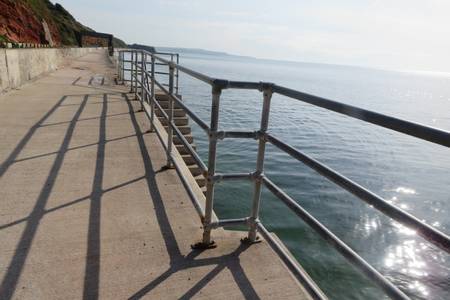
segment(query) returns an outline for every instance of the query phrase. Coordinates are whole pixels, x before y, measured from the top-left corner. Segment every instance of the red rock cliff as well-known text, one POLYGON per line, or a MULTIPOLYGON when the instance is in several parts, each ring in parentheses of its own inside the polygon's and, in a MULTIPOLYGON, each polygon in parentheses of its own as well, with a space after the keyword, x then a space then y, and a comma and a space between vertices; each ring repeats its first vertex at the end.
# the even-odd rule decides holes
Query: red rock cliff
POLYGON ((60 45, 61 40, 57 28, 52 20, 40 19, 38 18, 30 7, 20 1, 0 0, 0 37, 1 35, 13 42, 47 44, 51 41, 46 40, 43 22, 45 21, 48 25, 49 30, 53 41, 56 45, 60 45))

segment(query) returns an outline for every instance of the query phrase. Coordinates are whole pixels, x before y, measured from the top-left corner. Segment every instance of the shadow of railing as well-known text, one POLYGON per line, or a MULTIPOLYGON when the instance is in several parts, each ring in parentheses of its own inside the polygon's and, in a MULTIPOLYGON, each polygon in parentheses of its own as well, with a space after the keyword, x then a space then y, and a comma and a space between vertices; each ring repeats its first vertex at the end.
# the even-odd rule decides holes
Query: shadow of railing
MULTIPOLYGON (((85 264, 83 294, 84 299, 95 299, 99 297, 101 236, 100 220, 102 207, 101 203, 103 194, 136 182, 145 179, 156 213, 156 217, 170 261, 170 268, 130 297, 134 299, 146 294, 177 272, 200 266, 215 265, 213 269, 198 281, 192 281, 192 286, 181 298, 187 299, 195 295, 214 278, 225 269, 229 270, 242 293, 247 298, 258 299, 258 295, 246 275, 239 262, 239 254, 246 250, 248 246, 242 245, 229 254, 212 258, 194 259, 202 252, 193 250, 186 257, 181 253, 156 181, 156 174, 162 170, 155 171, 144 138, 147 133, 143 133, 139 125, 133 105, 126 95, 122 95, 128 108, 128 112, 108 115, 108 94, 103 94, 102 109, 99 117, 95 117, 83 119, 80 116, 88 104, 89 97, 101 96, 97 94, 78 95, 83 97, 70 121, 44 124, 55 111, 62 105, 69 95, 63 97, 39 120, 29 130, 9 155, 0 168, 0 175, 4 175, 14 163, 54 155, 55 157, 32 209, 31 213, 27 216, 0 226, 0 230, 23 223, 24 227, 11 258, 0 286, 0 299, 12 299, 16 290, 17 286, 39 226, 45 215, 71 206, 84 201, 90 201, 88 222, 87 251, 85 264), (93 179, 91 193, 52 208, 46 208, 48 202, 67 153, 90 146, 97 146, 95 173, 93 179), (105 189, 103 187, 103 180, 105 164, 105 147, 108 142, 136 137, 139 147, 140 154, 144 163, 145 175, 127 181, 105 189), (22 158, 18 157, 39 128, 62 124, 68 124, 67 129, 64 133, 62 142, 57 151, 22 158), (77 123, 81 121, 99 119, 99 137, 97 142, 74 147, 69 147, 77 123), (108 140, 106 138, 107 118, 129 113, 134 132, 129 135, 108 140)), ((116 97, 118 93, 110 93, 116 97)))
POLYGON ((100 244, 101 238, 100 234, 101 216, 101 202, 103 193, 102 190, 105 159, 106 135, 106 117, 108 108, 107 95, 103 94, 103 103, 100 117, 99 136, 96 159, 95 172, 93 179, 92 190, 90 197, 90 207, 89 212, 86 263, 85 267, 84 278, 83 299, 97 299, 98 297, 100 264, 100 244))
MULTIPOLYGON (((80 105, 69 124, 52 166, 39 194, 31 213, 28 217, 26 224, 7 269, 0 286, 0 299, 11 299, 14 293, 20 275, 22 271, 40 222, 45 213, 45 208, 58 174, 61 168, 65 154, 69 146, 75 127, 77 121, 86 105, 89 95, 85 95, 80 105)), ((14 160, 21 152, 39 127, 58 107, 67 98, 64 96, 34 125, 22 139, 7 159, 1 169, 0 176, 2 176, 11 165, 14 160)))
POLYGON ((127 102, 132 122, 137 138, 145 169, 146 179, 156 213, 157 220, 163 237, 170 260, 170 268, 133 295, 128 299, 140 299, 170 277, 174 273, 191 268, 209 265, 215 265, 217 266, 199 281, 193 284, 190 290, 183 295, 180 299, 189 299, 197 293, 209 282, 216 276, 226 268, 230 271, 236 283, 243 294, 248 299, 259 299, 257 293, 246 275, 239 262, 239 254, 247 249, 248 245, 242 244, 236 250, 229 254, 216 257, 197 260, 194 259, 203 251, 197 250, 193 250, 186 256, 182 255, 179 248, 162 198, 155 178, 156 172, 160 172, 161 170, 155 172, 149 152, 144 139, 131 102, 128 98, 126 94, 123 95, 127 102))
POLYGON ((64 101, 66 100, 67 96, 63 96, 56 104, 52 106, 50 110, 39 120, 33 125, 25 135, 19 142, 10 154, 0 166, 0 177, 2 177, 17 158, 21 152, 25 147, 35 133, 44 123, 56 110, 57 108, 61 106, 64 101))

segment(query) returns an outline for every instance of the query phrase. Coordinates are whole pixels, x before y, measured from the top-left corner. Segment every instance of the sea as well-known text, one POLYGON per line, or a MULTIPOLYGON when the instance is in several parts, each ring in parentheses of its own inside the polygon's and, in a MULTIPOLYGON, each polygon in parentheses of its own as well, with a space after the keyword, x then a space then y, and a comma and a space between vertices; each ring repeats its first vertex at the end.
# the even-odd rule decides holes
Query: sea
MULTIPOLYGON (((270 115, 269 132, 377 194, 432 226, 450 235, 450 149, 354 119, 292 99, 273 94, 270 115)), ((413 231, 392 220, 301 163, 268 144, 266 149, 265 174, 288 193, 298 203, 386 277, 413 299, 450 299, 450 256, 424 240, 413 231)), ((411 121, 450 131, 450 74, 441 73, 381 70, 373 68, 267 60, 218 54, 181 53, 180 64, 215 78, 234 80, 271 82, 308 93, 411 121)), ((353 268, 342 256, 268 191, 263 189, 260 220, 277 235, 330 299, 388 299, 386 295, 361 273, 353 268)), ((263 99, 261 92, 244 90, 223 90, 221 97, 219 130, 258 130, 263 99)), ((227 139, 219 142, 217 160, 217 173, 254 172, 256 163, 257 141, 246 139, 227 139)), ((249 216, 253 190, 252 183, 244 181, 217 183, 214 210, 220 218, 239 218, 249 216)), ((211 107, 211 86, 180 72, 179 79, 179 92, 188 106, 209 124, 211 107)), ((191 121, 197 151, 206 162, 208 158, 208 138, 204 131, 191 121)), ((158 75, 157 79, 164 82, 164 75, 158 75)))

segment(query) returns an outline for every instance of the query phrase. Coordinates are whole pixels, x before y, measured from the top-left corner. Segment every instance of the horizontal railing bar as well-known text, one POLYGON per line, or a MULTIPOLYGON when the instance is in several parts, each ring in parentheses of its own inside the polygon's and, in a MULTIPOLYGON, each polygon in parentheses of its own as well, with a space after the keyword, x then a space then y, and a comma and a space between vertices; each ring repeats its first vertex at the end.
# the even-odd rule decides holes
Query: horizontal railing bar
POLYGON ((171 153, 171 158, 174 163, 175 168, 179 176, 182 180, 183 185, 187 191, 196 210, 201 220, 203 221, 205 217, 205 214, 204 209, 200 203, 192 189, 190 184, 186 179, 178 164, 176 158, 175 160, 173 156, 171 153))
POLYGON ((348 246, 336 236, 289 196, 280 188, 271 181, 267 177, 263 176, 263 182, 266 187, 270 191, 289 207, 298 216, 324 239, 329 243, 351 263, 365 274, 389 295, 395 299, 410 299, 406 295, 369 264, 348 246))
POLYGON ((305 271, 299 267, 297 263, 286 251, 280 244, 260 222, 257 222, 257 227, 258 231, 264 238, 269 244, 272 248, 288 267, 295 276, 306 290, 307 290, 309 295, 314 299, 319 300, 327 300, 328 298, 323 293, 320 289, 311 278, 307 275, 305 271))
POLYGON ((207 132, 209 132, 209 126, 192 111, 176 96, 174 95, 171 96, 169 95, 178 105, 181 108, 185 111, 198 126, 202 129, 207 132))
POLYGON ((147 94, 148 95, 152 94, 151 93, 148 87, 149 86, 143 85, 142 87, 147 94))
MULTIPOLYGON (((346 115, 358 119, 386 128, 412 136, 448 147, 450 147, 450 132, 416 123, 392 117, 338 102, 298 91, 281 86, 273 84, 272 89, 273 92, 307 103, 346 115)), ((194 77, 213 85, 215 81, 220 81, 224 88, 251 89, 256 89, 260 90, 264 83, 260 82, 231 81, 214 79, 210 77, 161 58, 158 58, 163 62, 172 64, 177 68, 186 73, 191 73, 196 75, 194 77)))
POLYGON ((219 131, 217 134, 219 139, 230 138, 250 138, 254 139, 258 138, 259 133, 256 131, 250 132, 252 131, 219 131))
POLYGON ((140 72, 139 72, 137 77, 134 73, 135 72, 132 72, 131 77, 136 78, 134 79, 141 77, 140 74, 140 72))
POLYGON ((171 126, 176 134, 183 144, 187 149, 189 153, 194 159, 199 168, 202 170, 203 174, 207 173, 208 168, 207 167, 196 151, 192 148, 192 146, 186 139, 177 126, 172 122, 171 121, 171 126))
POLYGON ((193 112, 179 99, 175 95, 171 96, 170 95, 167 89, 155 79, 155 83, 161 90, 161 91, 170 97, 186 112, 197 125, 205 131, 209 133, 209 126, 193 112))
POLYGON ((145 74, 147 81, 148 79, 152 80, 152 75, 150 71, 146 69, 145 71, 144 69, 144 76, 145 74))
MULTIPOLYGON (((142 63, 138 62, 138 64, 134 63, 131 63, 136 66, 136 67, 139 71, 139 74, 142 70, 146 70, 141 67, 142 63)), ((153 73, 157 74, 162 75, 169 75, 169 73, 167 72, 156 71, 153 73)), ((174 74, 174 77, 178 77, 178 75, 176 74, 174 74)), ((144 63, 147 64, 151 64, 149 63, 144 63)))
POLYGON ((160 82, 155 79, 154 81, 155 83, 164 94, 169 95, 169 94, 168 90, 164 87, 164 85, 160 83, 160 82))
MULTIPOLYGON (((168 64, 162 63, 161 63, 155 63, 155 66, 166 66, 167 68, 168 64)), ((149 69, 151 67, 152 63, 149 61, 143 63, 148 66, 146 67, 149 69)), ((165 74, 169 74, 169 72, 155 71, 155 73, 160 72, 164 73, 165 74)), ((173 74, 173 76, 178 77, 178 74, 174 73, 176 74, 173 74)))
POLYGON ((193 158, 198 166, 202 171, 203 173, 208 171, 207 167, 197 153, 192 147, 178 128, 174 123, 169 121, 169 117, 168 116, 157 100, 153 99, 154 103, 156 106, 160 111, 163 116, 164 119, 170 124, 173 129, 175 133, 189 152, 190 154, 193 158))
POLYGON ((212 85, 214 81, 214 79, 208 76, 204 75, 200 73, 187 68, 180 65, 176 64, 176 68, 181 71, 187 74, 208 84, 212 85))
MULTIPOLYGON (((444 146, 450 147, 450 132, 378 113, 305 93, 270 83, 239 81, 231 81, 213 78, 185 67, 178 64, 178 54, 165 53, 153 53, 143 50, 132 50, 127 52, 137 52, 136 56, 149 55, 158 61, 155 65, 168 65, 176 70, 174 77, 181 71, 212 86, 217 89, 252 89, 262 91, 269 89, 273 92, 319 107, 405 134, 444 146), (155 54, 172 56, 170 60, 161 57, 155 54)), ((217 133, 217 138, 251 138, 255 139, 263 137, 267 141, 346 190, 396 221, 414 230, 425 239, 450 254, 450 237, 392 204, 330 168, 269 134, 262 135, 259 131, 252 132, 236 131, 221 131, 217 133)), ((298 204, 277 186, 263 175, 258 175, 263 181, 264 185, 310 226, 315 230, 355 266, 360 269, 380 286, 388 295, 397 299, 408 299, 407 296, 379 273, 298 204)), ((158 82, 146 69, 149 63, 146 56, 145 61, 141 59, 137 62, 133 60, 122 60, 122 71, 130 71, 130 77, 150 94, 148 90, 139 79, 143 74, 155 82, 158 87, 175 102, 203 129, 209 134, 209 126, 194 113, 175 95, 169 94, 166 88, 168 84, 158 82), (124 63, 131 63, 131 69, 124 69, 124 63)), ((156 100, 152 99, 161 111, 163 116, 187 149, 201 169, 206 170, 206 166, 175 124, 169 121, 168 116, 156 100)), ((255 223, 274 249, 290 268, 293 266, 302 271, 285 251, 258 220, 255 223)), ((190 196, 203 222, 205 212, 183 175, 171 153, 169 159, 173 161, 186 189, 191 191, 190 196)), ((223 180, 255 179, 255 173, 237 173, 221 174, 217 173, 211 179, 216 182, 223 180)), ((248 218, 220 220, 209 225, 214 228, 227 226, 222 224, 237 224, 248 223, 248 218)), ((157 129, 158 137, 165 148, 168 148, 157 129)), ((156 75, 170 75, 162 71, 153 71, 156 75)), ((137 98, 144 102, 140 95, 136 93, 137 98)), ((325 297, 318 288, 320 296, 325 297)), ((146 115, 150 118, 147 107, 146 115)), ((122 79, 122 81, 134 81, 122 79)))
POLYGON ((213 175, 212 180, 215 182, 219 182, 225 180, 240 180, 244 179, 249 180, 253 180, 254 176, 254 174, 252 173, 227 173, 223 174, 219 173, 217 173, 213 175))
POLYGON ((157 108, 159 109, 162 115, 165 120, 169 120, 169 117, 165 111, 158 102, 158 100, 157 102, 154 98, 153 100, 156 107, 157 108))
POLYGON ((384 199, 361 186, 349 179, 323 164, 301 152, 271 135, 267 133, 266 137, 268 142, 295 158, 341 187, 393 219, 398 222, 414 230, 425 239, 450 254, 450 237, 418 219, 412 215, 389 203, 384 199))
POLYGON ((237 81, 228 81, 227 84, 227 88, 236 89, 251 89, 260 90, 262 85, 262 83, 260 82, 255 82, 237 81))
POLYGON ((164 63, 173 65, 175 68, 193 77, 211 85, 213 85, 214 79, 210 77, 190 69, 182 66, 174 62, 167 60, 156 55, 152 55, 158 60, 164 62, 164 63))
POLYGON ((247 217, 244 218, 230 219, 217 220, 219 221, 211 222, 208 227, 212 229, 213 229, 221 227, 230 226, 243 225, 247 225, 248 223, 249 218, 247 217))
POLYGON ((157 60, 167 64, 172 64, 173 62, 165 58, 163 58, 159 56, 152 54, 153 57, 157 60))
POLYGON ((176 56, 180 55, 176 53, 162 52, 154 52, 155 54, 164 55, 170 55, 171 56, 172 55, 176 56))
POLYGON ((160 52, 152 52, 142 49, 125 49, 121 50, 118 50, 118 52, 132 53, 133 52, 144 53, 148 55, 158 54, 159 55, 165 55, 178 57, 179 55, 178 53, 160 52))
MULTIPOLYGON (((177 160, 173 158, 172 154, 171 156, 171 160, 175 163, 174 164, 176 171, 181 179, 182 183, 186 190, 201 220, 203 220, 205 215, 204 210, 199 200, 198 200, 196 195, 192 189, 190 184, 186 179, 178 164, 177 160)), ((151 117, 150 106, 147 102, 143 102, 144 111, 146 114, 148 119, 151 121, 151 117)), ((152 126, 157 134, 158 138, 165 149, 166 150, 167 150, 167 146, 160 133, 156 126, 152 126)), ((124 96, 128 99, 126 95, 124 96)))
POLYGON ((343 114, 350 117, 358 119, 386 128, 425 140, 448 147, 450 147, 450 132, 439 129, 408 121, 403 120, 378 113, 323 98, 280 86, 274 84, 273 88, 273 92, 308 103, 312 105, 320 107, 343 114))

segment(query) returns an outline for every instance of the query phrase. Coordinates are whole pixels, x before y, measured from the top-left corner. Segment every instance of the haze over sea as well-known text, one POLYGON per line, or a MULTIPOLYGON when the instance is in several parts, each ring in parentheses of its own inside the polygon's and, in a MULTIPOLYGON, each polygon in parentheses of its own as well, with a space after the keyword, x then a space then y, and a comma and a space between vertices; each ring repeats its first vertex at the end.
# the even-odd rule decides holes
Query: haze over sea
MULTIPOLYGON (((446 233, 450 233, 450 154, 447 148, 400 134, 284 97, 273 95, 269 131, 294 146, 407 211, 446 233)), ((414 299, 450 299, 450 257, 425 241, 414 232, 394 222, 347 192, 328 181, 296 160, 268 145, 266 154, 265 173, 300 204, 382 273, 414 299)), ((181 64, 216 78, 255 81, 268 81, 313 94, 412 121, 450 131, 450 75, 421 72, 403 72, 344 66, 262 60, 236 56, 199 54, 194 52, 181 54, 181 64)), ((306 270, 331 299, 383 299, 387 297, 360 273, 356 271, 335 251, 270 193, 263 191, 261 220, 280 237, 306 270)), ((263 97, 260 92, 240 90, 224 90, 221 97, 220 130, 258 130, 263 97)), ((215 210, 220 218, 237 218, 249 215, 252 191, 251 183, 234 181, 217 184, 215 210)), ((257 144, 254 140, 227 140, 219 142, 217 172, 253 172, 255 167, 257 144)), ((211 102, 210 87, 184 74, 180 74, 180 92, 188 105, 208 123, 211 102)), ((196 146, 202 157, 207 160, 207 137, 199 127, 192 125, 196 146)))

